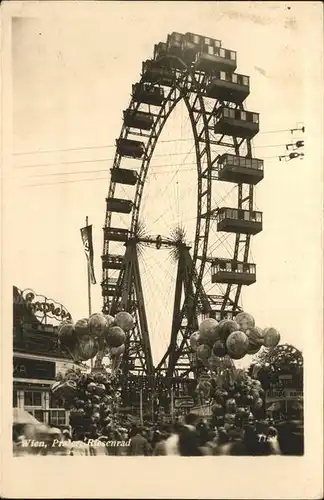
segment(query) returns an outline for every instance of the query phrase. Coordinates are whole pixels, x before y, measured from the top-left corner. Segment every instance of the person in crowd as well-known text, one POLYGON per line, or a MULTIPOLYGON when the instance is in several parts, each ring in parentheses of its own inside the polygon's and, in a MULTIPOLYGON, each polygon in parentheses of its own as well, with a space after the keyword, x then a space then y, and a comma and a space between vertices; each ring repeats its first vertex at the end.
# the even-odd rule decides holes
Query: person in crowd
POLYGON ((278 425, 278 442, 281 454, 284 455, 291 455, 302 456, 304 453, 304 436, 303 427, 302 423, 298 421, 289 420, 278 425))
POLYGON ((209 429, 207 433, 204 432, 200 440, 200 449, 202 453, 203 456, 208 456, 217 454, 216 453, 217 444, 216 441, 216 432, 210 430, 209 429))
POLYGON ((128 455, 128 451, 129 443, 128 433, 126 428, 119 428, 118 431, 118 439, 120 440, 120 444, 117 448, 117 455, 120 456, 124 456, 128 455))
POLYGON ((151 455, 151 451, 152 451, 148 441, 143 435, 143 430, 140 426, 134 429, 134 431, 135 435, 130 439, 130 443, 128 448, 129 450, 128 454, 132 456, 147 456, 151 455))
POLYGON ((153 455, 156 456, 163 456, 167 455, 166 448, 166 440, 168 436, 168 435, 158 430, 156 430, 153 437, 153 455))
POLYGON ((196 428, 197 422, 197 416, 192 413, 188 413, 185 418, 185 424, 183 425, 179 434, 179 439, 178 443, 180 455, 183 456, 202 456, 202 453, 200 449, 200 437, 198 432, 196 428))
POLYGON ((241 439, 233 440, 230 445, 229 454, 232 455, 265 456, 275 454, 274 450, 271 444, 267 438, 267 427, 264 422, 257 423, 254 425, 249 425, 245 428, 243 440, 241 439))
POLYGON ((48 431, 48 442, 47 453, 50 454, 59 454, 57 455, 65 454, 65 449, 63 445, 63 438, 61 430, 59 428, 51 427, 48 431))
POLYGON ((89 445, 85 442, 86 438, 84 432, 79 432, 74 434, 73 439, 71 445, 71 453, 70 451, 71 456, 90 456, 89 445))
POLYGON ((182 426, 178 424, 174 424, 174 425, 169 427, 167 430, 167 436, 165 440, 165 447, 164 447, 166 456, 167 455, 180 455, 179 444, 179 442, 180 434, 182 430, 182 426))
POLYGON ((229 437, 227 432, 225 428, 223 427, 219 427, 216 434, 216 446, 214 452, 215 455, 224 455, 229 454, 228 451, 229 437))

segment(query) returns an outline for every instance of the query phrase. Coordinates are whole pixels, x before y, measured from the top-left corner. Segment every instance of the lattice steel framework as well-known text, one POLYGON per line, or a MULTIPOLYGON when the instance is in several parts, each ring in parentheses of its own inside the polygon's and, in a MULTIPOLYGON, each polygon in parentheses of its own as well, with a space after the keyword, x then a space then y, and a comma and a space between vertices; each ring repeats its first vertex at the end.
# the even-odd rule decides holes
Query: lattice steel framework
POLYGON ((108 195, 104 230, 102 291, 103 297, 103 312, 113 314, 120 310, 126 310, 135 315, 136 324, 128 339, 122 367, 125 372, 151 375, 157 373, 172 376, 187 376, 197 369, 189 348, 189 336, 197 329, 199 318, 211 316, 219 319, 234 316, 240 309, 239 300, 244 280, 224 282, 221 292, 212 294, 204 292, 203 279, 220 256, 209 254, 209 237, 212 230, 218 234, 221 242, 220 217, 222 207, 213 202, 212 191, 217 183, 230 181, 238 185, 235 206, 238 221, 247 223, 242 231, 238 227, 233 230, 235 241, 230 263, 241 266, 248 266, 251 236, 259 231, 247 229, 249 220, 254 224, 254 187, 256 183, 249 168, 245 167, 244 175, 239 173, 240 165, 231 179, 220 178, 221 160, 230 151, 230 157, 240 162, 242 158, 252 161, 251 138, 258 130, 258 119, 244 128, 244 117, 253 113, 244 111, 244 85, 236 85, 236 53, 222 49, 219 41, 191 34, 174 33, 168 36, 167 43, 160 43, 155 46, 153 59, 143 62, 141 80, 133 85, 132 96, 128 107, 124 114, 124 121, 119 138, 116 142, 116 149, 108 195), (195 149, 197 172, 197 200, 195 240, 191 250, 183 241, 176 241, 158 236, 142 236, 139 217, 143 192, 152 157, 161 133, 169 117, 181 100, 185 103, 191 125, 195 149), (138 260, 138 244, 144 242, 159 248, 163 245, 177 247, 178 263, 170 344, 159 365, 154 369, 138 260), (133 198, 129 200, 115 198, 116 186, 120 183, 134 186, 133 198), (221 81, 220 71, 215 72, 215 68, 227 68, 226 63, 229 68, 222 92, 212 90, 215 81, 221 81), (124 213, 129 215, 129 224, 124 227, 114 227, 114 213, 124 213), (124 162, 131 157, 138 161, 137 171, 124 168, 124 162), (237 117, 231 122, 225 119, 227 115, 237 117), (202 40, 208 41, 207 50, 202 40))

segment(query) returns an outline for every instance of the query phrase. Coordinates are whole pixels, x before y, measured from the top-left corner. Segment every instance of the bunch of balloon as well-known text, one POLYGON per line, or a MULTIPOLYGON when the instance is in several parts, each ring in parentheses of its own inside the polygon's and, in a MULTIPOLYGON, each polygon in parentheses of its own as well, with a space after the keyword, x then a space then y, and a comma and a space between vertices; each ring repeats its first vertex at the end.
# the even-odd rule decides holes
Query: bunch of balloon
POLYGON ((128 332, 134 327, 134 319, 129 313, 122 311, 113 316, 96 313, 87 318, 80 319, 74 323, 71 321, 65 321, 60 324, 58 328, 58 332, 59 344, 63 346, 68 350, 75 361, 87 361, 96 357, 99 352, 109 356, 110 360, 110 368, 112 373, 116 373, 120 365, 125 348, 125 343, 128 332))
POLYGON ((69 421, 74 439, 97 438, 103 435, 107 436, 116 429, 119 424, 119 420, 118 408, 120 404, 120 390, 118 378, 111 373, 98 372, 86 373, 82 373, 81 368, 74 368, 69 370, 55 382, 51 387, 51 392, 54 399, 63 403, 65 408, 69 410, 69 421))
POLYGON ((202 321, 198 330, 191 335, 190 340, 191 349, 195 352, 198 359, 208 370, 217 372, 227 369, 232 370, 235 368, 234 361, 242 359, 247 355, 252 355, 257 353, 262 347, 273 348, 280 342, 280 334, 274 327, 269 327, 262 329, 255 325, 255 320, 251 314, 243 312, 239 312, 233 320, 229 319, 224 319, 219 322, 213 318, 209 318, 202 321))

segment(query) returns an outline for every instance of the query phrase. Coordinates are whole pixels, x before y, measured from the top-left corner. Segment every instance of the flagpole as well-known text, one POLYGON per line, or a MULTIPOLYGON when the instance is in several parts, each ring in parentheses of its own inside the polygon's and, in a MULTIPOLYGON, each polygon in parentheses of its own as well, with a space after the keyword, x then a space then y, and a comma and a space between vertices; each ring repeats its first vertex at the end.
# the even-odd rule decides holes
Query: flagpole
MULTIPOLYGON (((92 311, 91 302, 91 286, 90 267, 90 262, 88 258, 87 263, 87 270, 88 288, 88 308, 89 318, 91 315, 91 309, 92 311)), ((93 360, 91 357, 90 363, 91 371, 93 368, 93 360)), ((88 225, 88 216, 86 216, 86 228, 88 225)))

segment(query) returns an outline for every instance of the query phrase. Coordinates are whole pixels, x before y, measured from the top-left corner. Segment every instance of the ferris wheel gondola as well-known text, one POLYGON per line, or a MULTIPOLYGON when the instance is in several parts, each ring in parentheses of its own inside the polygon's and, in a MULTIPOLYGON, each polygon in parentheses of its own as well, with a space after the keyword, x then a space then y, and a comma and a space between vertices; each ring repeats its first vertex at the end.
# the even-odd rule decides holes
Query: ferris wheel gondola
POLYGON ((262 213, 254 208, 254 188, 263 178, 263 160, 253 157, 251 141, 259 131, 259 113, 244 110, 244 102, 250 92, 249 76, 235 73, 237 66, 236 51, 223 49, 221 41, 190 33, 182 34, 173 32, 166 40, 155 45, 153 58, 143 62, 140 81, 133 84, 130 103, 123 113, 123 123, 120 135, 116 142, 116 150, 107 198, 102 261, 103 269, 102 291, 104 314, 114 314, 119 310, 127 310, 135 316, 135 326, 127 342, 123 363, 125 372, 145 374, 151 376, 156 372, 170 376, 186 376, 196 369, 188 338, 198 327, 199 319, 209 317, 217 319, 232 318, 241 310, 239 302, 242 287, 256 282, 256 267, 249 257, 251 238, 262 230, 262 213), (181 100, 185 105, 191 126, 194 146, 197 175, 196 224, 193 245, 188 245, 181 230, 176 231, 172 238, 164 235, 147 235, 142 232, 140 212, 144 189, 154 151, 167 121, 181 100), (138 246, 142 242, 157 249, 166 246, 175 248, 178 262, 172 323, 169 347, 155 368, 153 364, 138 255, 138 246), (221 184, 235 187, 236 191, 232 203, 224 206, 217 190, 221 184), (222 254, 222 242, 227 235, 233 235, 233 244, 226 256, 222 254), (127 187, 128 197, 122 198, 117 194, 117 186, 127 187), (208 274, 208 291, 205 285, 208 274))

